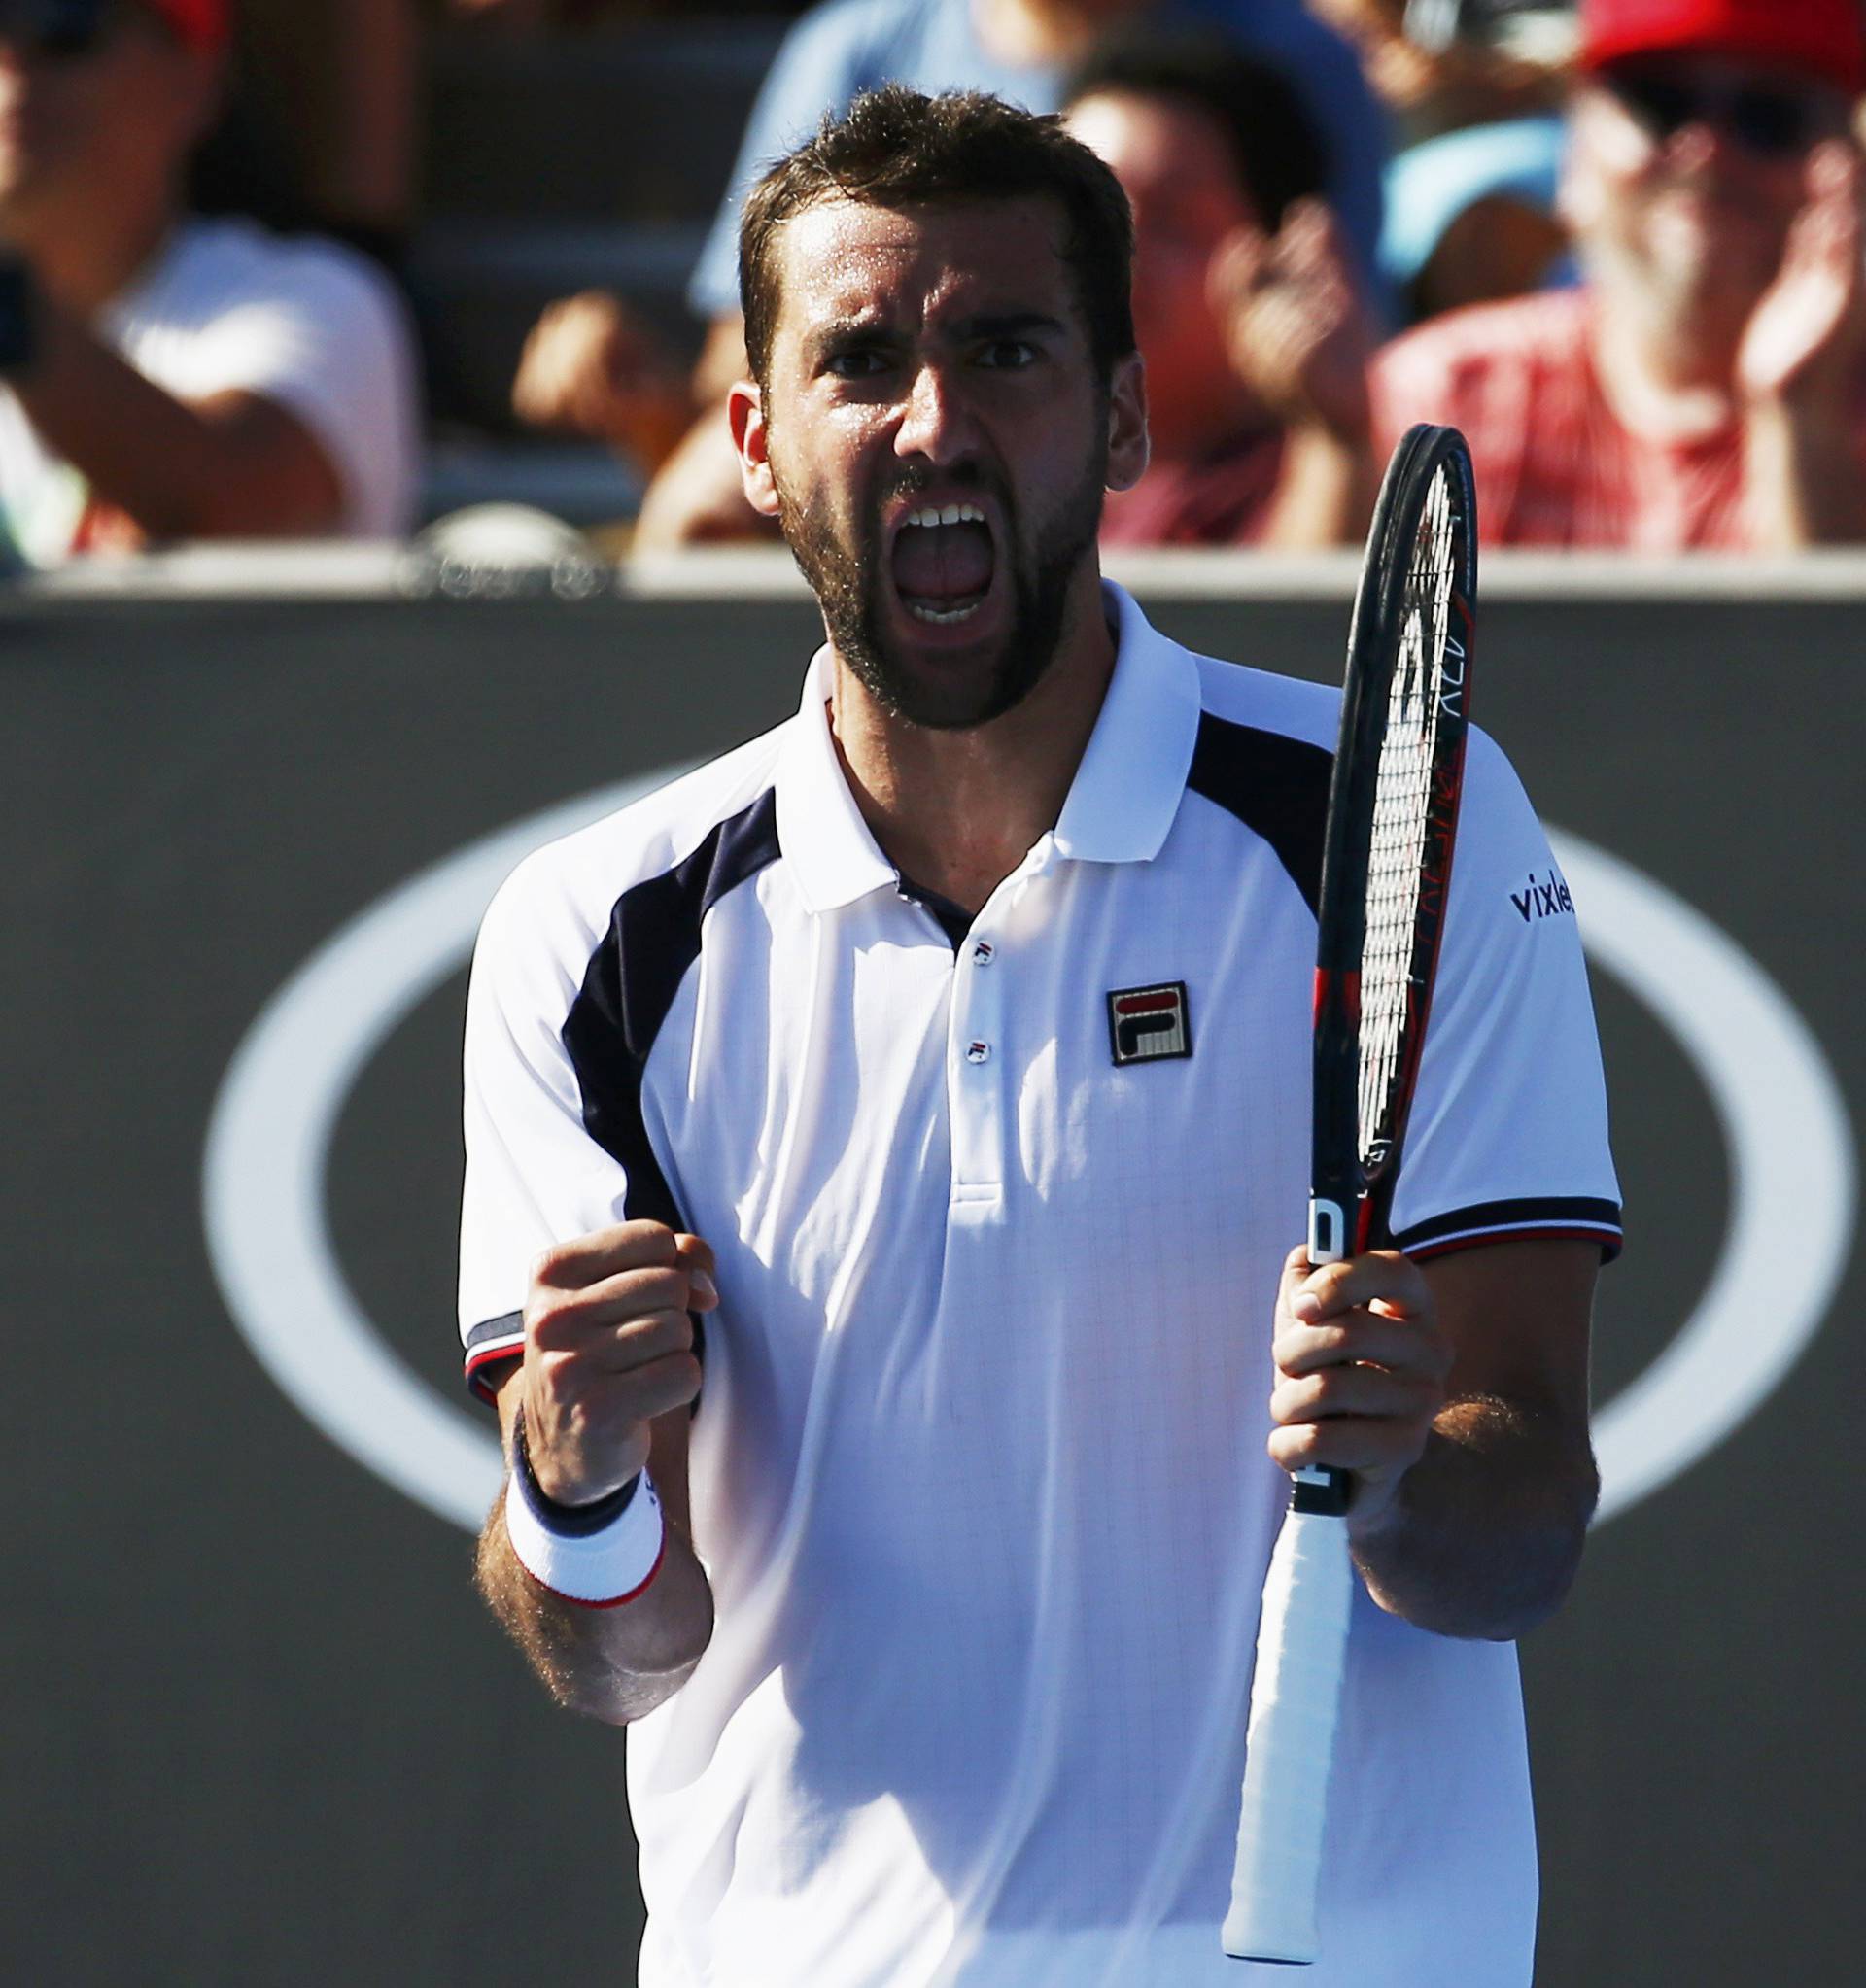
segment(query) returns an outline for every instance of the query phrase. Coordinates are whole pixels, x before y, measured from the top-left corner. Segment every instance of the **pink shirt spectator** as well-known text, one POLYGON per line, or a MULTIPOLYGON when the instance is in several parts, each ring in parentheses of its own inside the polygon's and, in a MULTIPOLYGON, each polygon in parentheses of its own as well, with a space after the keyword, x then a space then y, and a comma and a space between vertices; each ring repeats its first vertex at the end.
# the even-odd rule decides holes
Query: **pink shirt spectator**
MULTIPOLYGON (((1590 359, 1588 292, 1582 289, 1543 292, 1451 313, 1393 341, 1376 359, 1372 382, 1375 439, 1382 460, 1408 425, 1419 420, 1454 424, 1469 441, 1477 478, 1482 538, 1493 544, 1556 547, 1597 546, 1654 552, 1698 548, 1746 549, 1752 534, 1744 509, 1743 434, 1737 420, 1689 443, 1649 439, 1627 429, 1606 400, 1590 359)), ((1854 423, 1866 477, 1866 417, 1854 423)))
POLYGON ((1284 431, 1273 427, 1237 437, 1193 462, 1156 461, 1135 488, 1106 497, 1099 541, 1105 546, 1230 546, 1256 543, 1264 533, 1281 478, 1284 453, 1284 431))

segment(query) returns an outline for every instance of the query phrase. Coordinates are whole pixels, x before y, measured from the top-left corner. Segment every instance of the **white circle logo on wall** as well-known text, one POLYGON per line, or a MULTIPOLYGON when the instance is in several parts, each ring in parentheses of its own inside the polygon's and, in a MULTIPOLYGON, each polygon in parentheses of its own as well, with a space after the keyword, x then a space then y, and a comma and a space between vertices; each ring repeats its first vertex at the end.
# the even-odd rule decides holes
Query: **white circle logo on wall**
MULTIPOLYGON (((345 1099, 377 1049, 408 1011, 467 961, 480 918, 498 885, 526 853, 647 793, 682 770, 664 770, 547 811, 471 844, 379 900, 310 957, 259 1015, 226 1070, 209 1127, 204 1167, 204 1218, 212 1262, 233 1320, 267 1373, 317 1427, 376 1474, 442 1517, 476 1531, 500 1486, 503 1466, 489 1422, 429 1388, 389 1347, 356 1301, 334 1258, 326 1213, 325 1178, 331 1136, 345 1099)), ((1837 1085, 1812 1034, 1780 991, 1722 931, 1641 873, 1573 837, 1561 836, 1555 852, 1585 912, 1588 952, 1674 1033, 1713 1100, 1728 1151, 1732 1200, 1722 1248, 1698 1305, 1660 1356, 1596 1417, 1605 1519, 1668 1482, 1738 1426, 1784 1378, 1825 1316, 1850 1248, 1855 1194, 1852 1137, 1837 1085), (1783 1240, 1793 1239, 1795 1276, 1781 1276, 1783 1240)))

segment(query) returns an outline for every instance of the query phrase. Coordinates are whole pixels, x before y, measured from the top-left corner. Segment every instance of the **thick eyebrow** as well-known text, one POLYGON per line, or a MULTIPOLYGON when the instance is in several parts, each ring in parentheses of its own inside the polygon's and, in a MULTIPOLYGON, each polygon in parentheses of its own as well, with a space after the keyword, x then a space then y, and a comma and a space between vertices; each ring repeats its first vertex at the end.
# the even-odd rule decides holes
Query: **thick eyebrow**
POLYGON ((951 328, 953 335, 962 342, 1021 338, 1034 333, 1064 334, 1068 328, 1061 320, 1038 310, 1028 309, 996 313, 983 313, 956 323, 951 328))
MULTIPOLYGON (((1068 328, 1063 320, 1033 308, 981 313, 946 325, 941 334, 961 345, 1037 335, 1065 336, 1068 328)), ((813 327, 805 338, 806 362, 815 367, 831 354, 890 345, 901 335, 894 324, 880 317, 863 316, 830 321, 813 327)))
POLYGON ((820 325, 811 330, 804 341, 807 359, 813 364, 830 353, 884 344, 895 334, 888 322, 877 317, 859 317, 834 320, 820 325))

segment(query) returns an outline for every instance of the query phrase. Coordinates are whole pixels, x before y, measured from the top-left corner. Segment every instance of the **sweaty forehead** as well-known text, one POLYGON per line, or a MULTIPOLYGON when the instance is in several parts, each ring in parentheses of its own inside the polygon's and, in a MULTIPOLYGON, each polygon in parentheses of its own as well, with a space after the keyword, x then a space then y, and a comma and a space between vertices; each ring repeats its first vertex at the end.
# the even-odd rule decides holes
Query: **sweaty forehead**
POLYGON ((950 317, 1034 311, 1061 317, 1075 316, 1072 280, 1063 254, 1067 221, 1058 202, 1037 197, 892 208, 840 199, 813 204, 785 223, 780 245, 782 283, 779 333, 831 320, 914 324, 950 317))

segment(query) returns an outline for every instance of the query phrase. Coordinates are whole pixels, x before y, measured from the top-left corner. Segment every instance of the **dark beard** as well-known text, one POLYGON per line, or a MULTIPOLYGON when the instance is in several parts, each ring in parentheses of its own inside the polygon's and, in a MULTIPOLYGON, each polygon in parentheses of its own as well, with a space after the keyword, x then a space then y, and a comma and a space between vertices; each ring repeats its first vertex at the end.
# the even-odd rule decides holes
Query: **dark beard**
POLYGON ((818 501, 795 506, 779 484, 779 521, 794 559, 819 603, 831 644, 884 711, 911 724, 933 730, 968 729, 988 723, 1020 703, 1048 671, 1060 642, 1070 585, 1084 558, 1091 554, 1100 525, 1106 460, 1100 450, 1027 560, 1018 559, 1017 509, 1009 492, 973 467, 939 474, 910 466, 869 506, 855 540, 844 539, 818 501), (931 693, 890 647, 881 631, 882 589, 893 585, 877 520, 889 501, 930 488, 935 482, 995 494, 1012 542, 996 549, 1007 562, 1015 598, 1011 629, 981 692, 960 704, 931 693))

